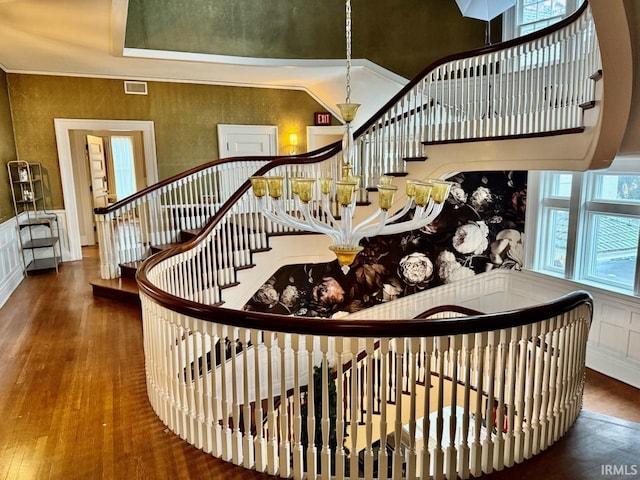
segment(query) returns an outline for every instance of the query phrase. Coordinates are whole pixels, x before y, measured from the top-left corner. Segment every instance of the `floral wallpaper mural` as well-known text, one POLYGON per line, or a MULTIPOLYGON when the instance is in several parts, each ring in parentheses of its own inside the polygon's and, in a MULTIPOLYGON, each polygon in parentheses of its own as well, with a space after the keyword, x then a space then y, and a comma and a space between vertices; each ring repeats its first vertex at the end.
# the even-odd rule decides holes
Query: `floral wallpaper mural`
POLYGON ((319 264, 288 265, 281 268, 256 292, 244 308, 248 310, 300 316, 333 317, 345 312, 350 313, 426 289, 459 280, 497 268, 522 269, 524 257, 524 233, 527 172, 495 172, 462 173, 448 179, 454 183, 443 211, 433 223, 419 230, 393 235, 364 239, 362 243, 363 249, 347 274, 343 274, 337 261, 319 264))

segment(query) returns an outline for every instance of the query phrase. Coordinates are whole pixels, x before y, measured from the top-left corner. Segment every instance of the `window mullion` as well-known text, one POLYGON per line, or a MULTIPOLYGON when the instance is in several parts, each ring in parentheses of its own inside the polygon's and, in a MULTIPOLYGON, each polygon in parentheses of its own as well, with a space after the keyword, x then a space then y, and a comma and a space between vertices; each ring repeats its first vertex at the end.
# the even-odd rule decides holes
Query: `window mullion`
POLYGON ((634 282, 633 291, 635 295, 640 295, 640 240, 638 243, 636 258, 634 282))
POLYGON ((565 269, 565 278, 571 279, 575 279, 581 267, 577 263, 577 259, 580 258, 580 253, 584 247, 582 240, 584 235, 583 220, 584 214, 581 210, 581 206, 584 198, 583 177, 582 173, 574 173, 572 177, 571 192, 571 196, 569 200, 569 220, 567 236, 566 258, 565 269))
POLYGON ((640 207, 637 203, 631 204, 596 201, 587 201, 585 207, 589 211, 619 215, 632 215, 636 216, 640 215, 640 207))

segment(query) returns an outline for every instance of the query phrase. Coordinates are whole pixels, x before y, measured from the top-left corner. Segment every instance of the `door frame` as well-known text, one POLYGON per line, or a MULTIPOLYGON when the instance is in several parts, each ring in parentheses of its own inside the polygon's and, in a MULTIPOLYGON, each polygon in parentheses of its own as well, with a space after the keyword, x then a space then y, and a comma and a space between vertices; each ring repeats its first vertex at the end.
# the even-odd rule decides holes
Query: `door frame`
POLYGON ((70 130, 84 130, 141 131, 143 136, 143 145, 147 175, 147 183, 151 185, 158 182, 158 174, 155 135, 154 121, 107 120, 89 119, 66 119, 54 118, 54 124, 60 171, 67 226, 67 233, 69 245, 70 260, 82 260, 82 254, 78 216, 78 206, 76 200, 76 188, 73 173, 73 161, 71 151, 70 130))
POLYGON ((342 124, 335 126, 306 126, 307 142, 307 150, 310 152, 328 144, 326 141, 321 138, 327 136, 339 136, 344 134, 345 128, 342 124))
POLYGON ((223 148, 223 144, 227 135, 232 134, 245 134, 268 135, 269 139, 269 147, 271 151, 269 155, 278 156, 278 127, 275 125, 249 125, 227 124, 217 124, 218 144, 218 152, 219 158, 224 158, 225 152, 223 148))

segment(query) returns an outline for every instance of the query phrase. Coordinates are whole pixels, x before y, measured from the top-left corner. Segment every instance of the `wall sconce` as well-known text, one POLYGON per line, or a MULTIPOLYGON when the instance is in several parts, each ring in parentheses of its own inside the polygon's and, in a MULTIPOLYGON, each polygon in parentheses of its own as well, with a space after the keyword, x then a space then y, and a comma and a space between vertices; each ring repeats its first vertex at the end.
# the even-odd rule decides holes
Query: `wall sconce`
POLYGON ((296 153, 296 148, 298 144, 298 137, 296 133, 291 133, 289 136, 290 155, 295 155, 296 153))

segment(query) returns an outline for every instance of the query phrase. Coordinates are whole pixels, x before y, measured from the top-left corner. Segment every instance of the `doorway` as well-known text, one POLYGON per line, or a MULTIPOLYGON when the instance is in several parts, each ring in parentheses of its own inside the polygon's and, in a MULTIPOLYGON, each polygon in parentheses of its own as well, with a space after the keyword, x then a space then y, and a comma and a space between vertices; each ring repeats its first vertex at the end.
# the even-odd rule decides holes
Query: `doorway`
POLYGON ((87 204, 91 213, 90 203, 80 204, 76 192, 82 184, 76 181, 76 165, 72 153, 72 132, 76 130, 85 131, 108 132, 112 135, 119 135, 124 133, 139 132, 142 138, 142 149, 144 161, 144 170, 146 174, 146 184, 151 185, 158 181, 157 159, 156 152, 154 123, 150 121, 102 120, 67 119, 54 119, 54 123, 58 153, 67 227, 67 232, 69 244, 69 260, 78 260, 82 259, 80 228, 80 215, 87 204))
POLYGON ((93 209, 97 207, 105 207, 130 195, 148 186, 144 154, 142 132, 136 131, 89 130, 70 130, 70 138, 74 180, 76 187, 76 203, 78 207, 78 221, 81 246, 96 245, 95 222, 93 209), (93 147, 97 147, 96 150, 100 150, 102 166, 97 173, 100 178, 100 185, 96 184, 94 168, 89 167, 101 162, 91 161, 93 147))

